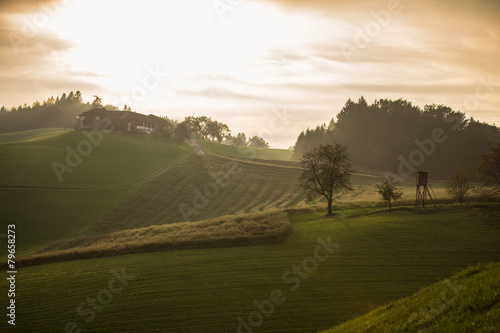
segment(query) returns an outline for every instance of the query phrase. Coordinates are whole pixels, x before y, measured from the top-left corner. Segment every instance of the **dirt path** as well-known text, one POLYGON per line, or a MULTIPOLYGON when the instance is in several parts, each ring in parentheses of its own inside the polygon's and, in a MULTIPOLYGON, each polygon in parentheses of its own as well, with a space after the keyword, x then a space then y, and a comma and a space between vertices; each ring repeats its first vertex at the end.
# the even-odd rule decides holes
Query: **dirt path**
POLYGON ((190 144, 194 152, 196 152, 198 154, 205 154, 205 153, 199 144, 193 139, 186 139, 185 141, 189 144, 190 144))

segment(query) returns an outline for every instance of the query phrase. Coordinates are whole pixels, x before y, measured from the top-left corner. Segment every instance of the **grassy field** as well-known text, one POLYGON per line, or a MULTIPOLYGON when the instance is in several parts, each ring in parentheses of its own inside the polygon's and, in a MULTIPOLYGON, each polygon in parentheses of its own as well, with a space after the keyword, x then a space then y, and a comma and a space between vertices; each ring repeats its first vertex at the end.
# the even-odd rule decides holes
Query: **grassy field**
POLYGON ((45 132, 35 136, 31 136, 23 140, 0 144, 0 155, 2 159, 0 166, 0 174, 9 176, 0 178, 0 187, 19 187, 82 188, 86 189, 111 187, 131 185, 151 173, 184 155, 192 153, 190 147, 184 144, 179 148, 172 142, 161 143, 131 135, 119 133, 102 134, 98 132, 89 132, 99 144, 92 144, 84 132, 69 130, 45 132), (73 171, 62 174, 62 182, 57 178, 52 165, 53 161, 68 166, 73 171), (78 157, 71 157, 70 162, 76 163, 71 165, 66 162, 70 150, 73 156, 79 152, 79 146, 86 156, 80 156, 81 162, 77 165, 78 157))
POLYGON ((500 328, 500 297, 498 293, 500 289, 500 263, 494 263, 487 265, 481 264, 462 271, 450 278, 430 286, 411 296, 388 305, 380 307, 368 314, 328 330, 321 333, 364 332, 438 332, 442 333, 471 332, 498 332, 500 328))
POLYGON ((32 139, 39 138, 46 136, 57 135, 61 132, 68 131, 68 129, 60 128, 41 128, 43 129, 38 129, 22 131, 5 133, 0 134, 0 143, 6 143, 18 141, 24 141, 32 139))
MULTIPOLYGON (((17 138, 13 142, 0 144, 0 154, 3 159, 0 170, 3 175, 9 175, 0 179, 0 197, 3 207, 2 229, 8 224, 18 223, 22 229, 20 233, 19 255, 29 254, 55 242, 83 234, 90 235, 174 222, 197 221, 223 215, 255 212, 273 208, 284 208, 306 205, 304 193, 297 185, 297 178, 300 172, 296 164, 284 161, 289 151, 260 149, 258 156, 270 160, 254 159, 239 155, 237 147, 226 146, 208 142, 201 142, 205 149, 219 155, 194 155, 189 146, 182 144, 179 148, 172 142, 162 143, 131 135, 116 133, 103 135, 101 144, 94 146, 91 155, 82 158, 82 162, 69 173, 64 174, 64 181, 59 183, 51 165, 55 161, 65 163, 68 147, 76 150, 80 142, 89 140, 83 132, 55 129, 8 134, 2 134, 6 138, 17 138), (160 174, 153 181, 137 186, 132 186, 172 163, 179 163, 160 174), (224 153, 233 158, 223 157, 224 153)), ((382 175, 354 174, 352 180, 354 191, 338 196, 339 204, 343 206, 352 204, 370 206, 380 202, 372 184, 382 181, 382 175)), ((414 197, 413 180, 408 178, 405 183, 405 199, 410 200, 414 197)), ((443 183, 438 184, 437 192, 443 194, 443 183)))
POLYGON ((256 212, 274 208, 284 208, 293 206, 303 199, 303 192, 297 184, 298 169, 256 163, 249 161, 237 161, 221 157, 209 155, 198 155, 183 161, 181 166, 173 172, 167 172, 128 198, 101 221, 92 231, 97 234, 133 228, 145 227, 150 225, 189 221, 197 221, 224 215, 256 212))
MULTIPOLYGON (((63 175, 63 182, 59 182, 52 168, 53 161, 65 163, 67 153, 66 146, 76 150, 80 142, 89 140, 84 133, 70 130, 40 130, 2 134, 3 138, 15 138, 14 142, 0 144, 0 155, 2 159, 0 166, 0 200, 2 207, 2 216, 0 227, 5 231, 8 224, 17 224, 19 229, 18 254, 27 254, 46 246, 55 241, 72 237, 86 231, 103 218, 107 213, 140 188, 132 185, 165 166, 181 158, 192 154, 190 147, 184 144, 179 148, 173 143, 162 143, 129 135, 115 133, 103 135, 101 144, 93 146, 91 153, 83 158, 79 165, 63 175)), ((5 249, 1 249, 1 254, 5 253, 5 249)))
POLYGON ((290 161, 293 151, 289 150, 281 149, 257 148, 245 147, 240 147, 232 146, 205 141, 199 140, 198 141, 204 151, 208 154, 217 155, 227 157, 237 158, 256 159, 265 160, 286 161, 290 161))
MULTIPOLYGON (((152 332, 236 332, 239 324, 260 332, 311 332, 332 327, 413 293, 477 262, 500 261, 500 206, 496 204, 441 205, 423 212, 415 212, 411 207, 414 191, 413 179, 403 180, 405 202, 398 203, 394 212, 376 206, 381 204, 373 185, 382 180, 382 174, 362 172, 352 175, 353 192, 338 194, 336 206, 344 208, 331 218, 315 210, 325 205, 322 201, 304 202, 305 194, 296 184, 300 170, 296 164, 288 161, 290 152, 283 150, 246 150, 205 142, 200 143, 208 155, 195 155, 185 143, 178 147, 172 142, 160 143, 147 138, 116 133, 103 135, 102 139, 60 183, 51 166, 54 161, 65 163, 68 152, 91 140, 85 133, 69 130, 53 129, 0 136, 0 172, 5 176, 0 180, 1 228, 5 231, 8 224, 16 224, 18 256, 31 254, 50 245, 60 250, 124 247, 141 244, 140 251, 156 251, 54 263, 20 268, 16 286, 17 326, 22 332, 61 331, 76 325, 86 332, 152 332), (292 232, 283 242, 242 247, 213 248, 214 244, 201 244, 210 248, 171 250, 184 238, 173 231, 179 226, 186 226, 191 237, 198 238, 196 224, 164 224, 186 221, 198 221, 230 214, 255 214, 270 209, 288 209, 292 232), (158 252, 156 237, 170 240, 170 251, 158 252), (118 279, 119 271, 134 276, 128 280, 118 279), (255 312, 262 304, 265 308, 262 316, 255 312), (100 304, 90 305, 95 297, 100 304), (276 302, 270 309, 269 298, 276 302)), ((444 182, 432 181, 437 196, 445 199, 444 182)), ((235 230, 229 223, 216 233, 230 239, 235 230)), ((273 229, 274 218, 266 222, 266 227, 273 229)), ((4 278, 0 283, 0 290, 8 287, 4 278)), ((2 257, 7 252, 2 245, 2 257)))
MULTIPOLYGON (((343 210, 333 217, 325 217, 323 212, 294 212, 291 217, 293 232, 285 242, 280 244, 218 249, 200 249, 145 253, 50 264, 23 268, 19 271, 16 296, 18 305, 17 328, 24 332, 63 331, 67 322, 73 322, 86 332, 154 332, 237 332, 238 318, 248 323, 248 317, 257 309, 254 303, 276 298, 277 290, 282 292, 281 303, 274 307, 272 315, 263 317, 257 332, 311 332, 328 328, 369 312, 377 307, 410 295, 427 286, 450 276, 457 271, 478 263, 500 260, 500 206, 492 205, 446 206, 420 213, 403 208, 389 213, 386 209, 374 208, 343 210), (117 281, 110 293, 110 282, 115 276, 113 270, 133 276, 122 285, 117 281), (337 244, 322 250, 318 238, 337 244), (97 311, 85 303, 99 298, 104 305, 97 304, 97 311), (319 245, 321 262, 312 260, 319 245), (309 273, 300 268, 300 272, 294 273, 294 265, 307 268, 309 273)), ((1 291, 7 287, 5 279, 0 282, 1 291)))

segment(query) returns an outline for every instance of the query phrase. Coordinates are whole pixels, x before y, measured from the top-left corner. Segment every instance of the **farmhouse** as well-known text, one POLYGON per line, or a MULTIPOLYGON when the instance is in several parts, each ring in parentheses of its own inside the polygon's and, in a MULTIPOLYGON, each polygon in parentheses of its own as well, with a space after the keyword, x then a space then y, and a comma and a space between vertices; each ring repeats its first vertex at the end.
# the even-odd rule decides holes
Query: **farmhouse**
POLYGON ((94 108, 94 109, 84 112, 78 116, 80 130, 96 130, 111 129, 119 131, 128 132, 141 131, 149 133, 158 130, 167 130, 173 127, 173 124, 168 120, 152 115, 146 115, 130 111, 111 111, 104 108, 94 108))

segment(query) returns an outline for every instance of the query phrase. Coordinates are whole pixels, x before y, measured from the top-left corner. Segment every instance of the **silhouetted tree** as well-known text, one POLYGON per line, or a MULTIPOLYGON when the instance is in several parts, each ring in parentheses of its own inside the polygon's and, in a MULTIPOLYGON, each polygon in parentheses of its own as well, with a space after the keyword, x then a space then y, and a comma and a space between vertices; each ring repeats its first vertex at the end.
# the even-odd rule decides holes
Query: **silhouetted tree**
POLYGON ((228 126, 228 125, 216 121, 216 127, 217 131, 215 133, 215 137, 219 144, 226 138, 230 136, 231 131, 228 126))
POLYGON ((494 187, 500 193, 500 143, 495 147, 491 148, 490 152, 481 156, 480 162, 477 164, 476 169, 477 173, 481 176, 485 183, 485 185, 494 187))
POLYGON ((293 160, 299 161, 302 157, 304 153, 311 150, 316 147, 322 144, 326 143, 326 137, 327 129, 325 124, 318 126, 312 130, 308 128, 305 132, 301 132, 295 144, 294 149, 294 153, 292 157, 293 160))
POLYGON ((347 151, 347 147, 339 144, 332 145, 326 144, 318 147, 304 154, 300 162, 302 169, 302 173, 300 177, 300 185, 307 190, 309 200, 317 195, 321 195, 326 198, 328 205, 328 215, 332 215, 332 204, 334 195, 343 190, 352 190, 350 182, 350 178, 352 170, 347 151))
POLYGON ((376 184, 377 191, 381 196, 382 200, 388 202, 390 206, 390 210, 392 210, 392 202, 401 199, 403 192, 399 190, 399 183, 395 182, 393 177, 388 177, 380 184, 376 184))
POLYGON ((447 193, 459 201, 461 206, 463 203, 465 198, 469 192, 473 188, 470 184, 466 175, 465 174, 463 169, 456 169, 452 175, 448 178, 447 189, 447 193))
POLYGON ((78 115, 85 111, 89 110, 89 105, 81 103, 81 101, 76 100, 72 97, 70 100, 69 96, 74 96, 71 92, 67 98, 64 92, 60 98, 58 96, 54 99, 52 96, 42 103, 38 101, 33 102, 29 107, 26 103, 18 108, 12 108, 9 110, 3 107, 4 112, 0 112, 0 133, 50 127, 61 127, 70 128, 75 126, 75 120, 78 115))
POLYGON ((182 122, 178 124, 174 130, 173 136, 174 140, 177 144, 177 146, 179 146, 181 142, 190 137, 188 126, 186 122, 182 122))

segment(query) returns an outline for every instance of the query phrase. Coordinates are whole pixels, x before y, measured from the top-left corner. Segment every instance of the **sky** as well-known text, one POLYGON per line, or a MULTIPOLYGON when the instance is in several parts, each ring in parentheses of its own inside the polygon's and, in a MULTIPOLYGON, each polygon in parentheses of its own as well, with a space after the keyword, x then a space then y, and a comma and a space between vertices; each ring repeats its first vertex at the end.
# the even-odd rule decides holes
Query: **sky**
POLYGON ((500 68, 498 61, 500 46, 500 1, 492 0, 467 1, 397 0, 336 1, 320 0, 139 0, 0 0, 0 104, 9 108, 80 90, 85 101, 92 101, 97 94, 104 103, 121 107, 126 104, 139 113, 154 114, 180 120, 187 116, 205 115, 228 124, 234 134, 241 132, 264 137, 275 149, 292 147, 300 131, 331 121, 349 99, 357 100, 363 95, 369 103, 381 98, 406 99, 422 107, 426 104, 445 104, 481 121, 500 124, 500 68))

